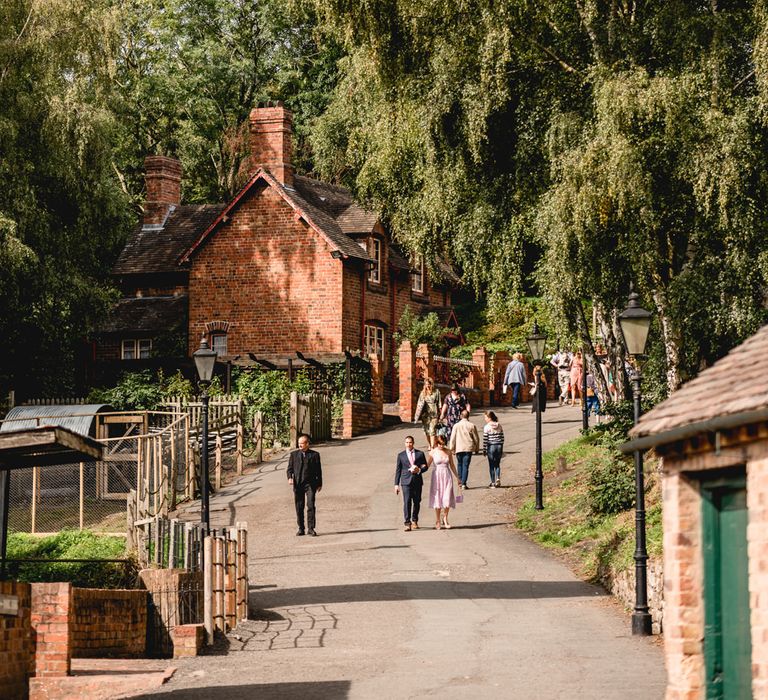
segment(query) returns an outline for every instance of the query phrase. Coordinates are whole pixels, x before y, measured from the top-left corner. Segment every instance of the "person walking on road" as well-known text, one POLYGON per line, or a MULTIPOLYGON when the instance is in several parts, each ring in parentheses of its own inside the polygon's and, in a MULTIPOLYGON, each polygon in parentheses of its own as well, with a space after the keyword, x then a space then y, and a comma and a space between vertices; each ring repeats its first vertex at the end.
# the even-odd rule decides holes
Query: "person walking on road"
POLYGON ((465 410, 461 412, 461 420, 453 426, 448 447, 455 454, 458 467, 458 476, 460 488, 466 489, 469 470, 472 454, 479 452, 479 438, 477 429, 475 425, 469 421, 469 411, 465 410))
POLYGON ((426 456, 422 451, 414 448, 414 439, 410 435, 405 438, 405 450, 399 453, 397 457, 395 472, 394 488, 397 495, 402 488, 403 500, 404 526, 405 532, 414 529, 419 529, 418 523, 423 483, 423 474, 428 468, 426 456))
POLYGON ((471 407, 465 396, 459 390, 458 384, 452 383, 450 393, 446 396, 441 413, 441 421, 443 421, 447 429, 447 437, 445 442, 450 437, 453 426, 460 421, 462 410, 470 411, 471 407))
POLYGON ((504 386, 511 386, 512 390, 512 407, 517 409, 519 404, 521 387, 525 384, 527 380, 525 364, 522 361, 523 357, 521 353, 515 353, 512 360, 507 367, 504 380, 504 386))
POLYGON ((319 452, 310 449, 310 440, 308 435, 302 433, 298 440, 298 449, 290 453, 287 470, 288 484, 293 487, 298 527, 296 535, 301 536, 305 535, 304 512, 306 504, 307 533, 312 536, 318 535, 315 530, 316 524, 315 497, 322 488, 322 470, 319 452))
POLYGON ((559 404, 561 406, 567 401, 570 389, 570 371, 572 359, 571 353, 566 350, 560 350, 551 358, 551 363, 557 370, 560 389, 559 404))
POLYGON ((581 402, 585 398, 581 396, 582 390, 582 382, 583 362, 582 353, 579 351, 575 353, 572 361, 570 373, 571 395, 571 405, 576 405, 576 395, 578 394, 581 402))
POLYGON ((438 420, 441 409, 441 398, 439 390, 434 386, 434 382, 432 378, 428 377, 424 380, 423 388, 419 396, 414 416, 414 422, 421 420, 427 443, 429 449, 434 448, 438 420))
POLYGON ((484 417, 486 422, 483 431, 483 445, 484 453, 487 457, 489 466, 490 480, 489 488, 498 488, 501 486, 500 477, 500 466, 503 452, 504 434, 503 429, 496 415, 493 411, 486 411, 484 417))
POLYGON ((547 381, 546 374, 540 364, 535 365, 533 370, 534 378, 534 382, 531 387, 532 397, 532 412, 536 413, 537 400, 542 413, 545 412, 547 403, 547 381), (538 376, 539 384, 537 388, 535 381, 538 376))
POLYGON ((448 520, 449 510, 456 505, 456 489, 454 489, 454 476, 458 480, 458 475, 454 463, 453 454, 446 448, 446 440, 442 435, 438 435, 436 447, 430 453, 428 459, 428 467, 433 467, 430 486, 430 505, 435 511, 436 522, 434 528, 440 531, 441 527, 448 529, 452 528, 448 520))

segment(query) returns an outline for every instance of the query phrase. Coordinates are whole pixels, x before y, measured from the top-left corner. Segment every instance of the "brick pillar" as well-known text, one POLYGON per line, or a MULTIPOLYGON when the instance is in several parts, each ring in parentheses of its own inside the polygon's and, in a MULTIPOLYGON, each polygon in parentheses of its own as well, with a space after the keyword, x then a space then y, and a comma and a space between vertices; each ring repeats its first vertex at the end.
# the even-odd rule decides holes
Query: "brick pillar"
POLYGON ((429 377, 436 381, 435 374, 434 354, 428 344, 423 343, 418 345, 417 354, 421 357, 416 361, 421 363, 424 369, 423 377, 425 378, 429 377))
POLYGON ((508 351, 499 351, 494 354, 492 376, 493 383, 492 386, 493 398, 495 405, 511 405, 511 392, 503 393, 502 390, 506 369, 511 359, 511 357, 508 351))
POLYGON ((145 171, 146 198, 143 221, 144 225, 158 225, 163 224, 171 206, 179 206, 181 199, 181 190, 182 168, 180 161, 174 158, 163 156, 147 156, 144 161, 145 171))
POLYGON ((754 698, 768 698, 768 604, 768 505, 768 456, 761 459, 749 461, 747 465, 747 505, 749 513, 749 523, 747 530, 749 565, 749 585, 751 604, 752 663, 753 673, 752 689, 754 698))
POLYGON ((663 506, 664 584, 664 632, 665 658, 668 675, 667 698, 703 698, 705 694, 705 669, 703 652, 704 622, 702 550, 701 545, 701 503, 697 483, 678 473, 664 475, 662 482, 663 506))
POLYGON ((529 361, 524 357, 522 361, 526 368, 526 374, 527 382, 521 387, 520 402, 527 402, 531 400, 529 383, 534 382, 533 368, 529 361))
POLYGON ((288 186, 292 186, 293 182, 292 151, 292 116, 290 111, 284 107, 281 102, 274 102, 257 107, 251 111, 250 116, 251 167, 253 172, 261 168, 267 170, 278 180, 288 186))
POLYGON ((415 350, 412 343, 408 340, 404 340, 399 349, 399 416, 403 422, 412 422, 416 404, 417 395, 416 378, 416 365, 415 350))
POLYGON ((485 347, 479 347, 474 350, 472 357, 472 361, 478 365, 478 368, 472 370, 477 372, 477 380, 476 387, 480 394, 480 406, 490 406, 490 369, 491 365, 490 360, 490 355, 485 347))
POLYGON ((368 357, 371 367, 371 402, 376 405, 383 407, 384 388, 383 381, 384 379, 383 374, 384 368, 381 360, 377 355, 373 354, 368 357))
POLYGON ((35 673, 36 677, 51 676, 67 676, 70 672, 72 645, 70 619, 73 597, 71 583, 32 583, 31 624, 35 641, 35 673))

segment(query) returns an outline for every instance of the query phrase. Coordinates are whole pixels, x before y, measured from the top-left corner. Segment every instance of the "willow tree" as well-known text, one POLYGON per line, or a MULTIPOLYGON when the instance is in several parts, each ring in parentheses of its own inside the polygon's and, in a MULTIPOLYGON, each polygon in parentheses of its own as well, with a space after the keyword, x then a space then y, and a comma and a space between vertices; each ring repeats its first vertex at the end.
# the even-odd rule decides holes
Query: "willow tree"
POLYGON ((548 3, 502 0, 355 3, 344 0, 313 0, 349 54, 334 100, 314 132, 315 153, 326 175, 342 179, 384 214, 396 235, 414 254, 451 255, 473 287, 487 291, 492 308, 501 309, 519 295, 522 248, 533 243, 544 251, 535 278, 567 331, 588 337, 583 302, 592 300, 609 341, 616 337, 615 317, 632 282, 657 312, 657 334, 668 390, 752 331, 765 319, 766 257, 766 234, 760 213, 765 207, 764 86, 768 75, 760 68, 765 51, 763 7, 753 1, 731 2, 557 0, 548 3))

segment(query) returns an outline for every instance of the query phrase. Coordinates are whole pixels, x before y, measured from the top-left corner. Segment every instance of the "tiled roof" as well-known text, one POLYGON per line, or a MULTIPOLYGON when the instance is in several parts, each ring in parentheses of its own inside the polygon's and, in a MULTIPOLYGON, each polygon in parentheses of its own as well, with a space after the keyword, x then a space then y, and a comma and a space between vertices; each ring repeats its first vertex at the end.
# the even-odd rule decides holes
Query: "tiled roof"
POLYGON ((768 409, 768 324, 723 358, 704 371, 642 417, 637 426, 630 431, 630 437, 635 438, 652 435, 659 435, 684 426, 726 416, 768 409))
POLYGON ((188 296, 180 296, 174 297, 164 296, 162 297, 141 297, 121 299, 112 309, 105 323, 97 330, 101 333, 132 332, 154 332, 166 330, 179 326, 186 328, 188 308, 188 296))
POLYGON ((365 209, 354 201, 349 191, 344 188, 301 176, 294 176, 294 188, 304 200, 316 208, 321 210, 334 219, 341 232, 345 234, 370 233, 374 228, 379 220, 378 215, 365 209))
POLYGON ((113 268, 113 274, 118 275, 168 272, 178 270, 178 260, 201 232, 206 229, 225 206, 217 203, 216 205, 184 205, 176 207, 169 215, 161 229, 139 226, 134 229, 113 268))
POLYGON ((421 312, 420 316, 425 316, 431 313, 435 313, 443 326, 444 327, 458 327, 458 322, 453 307, 447 306, 427 306, 421 312))

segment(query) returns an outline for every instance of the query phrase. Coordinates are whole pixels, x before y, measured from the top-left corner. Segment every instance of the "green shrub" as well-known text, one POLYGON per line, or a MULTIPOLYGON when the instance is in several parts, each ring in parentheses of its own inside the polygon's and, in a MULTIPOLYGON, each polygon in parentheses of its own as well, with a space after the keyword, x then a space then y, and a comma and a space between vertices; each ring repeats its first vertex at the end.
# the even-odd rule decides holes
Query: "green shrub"
POLYGON ((85 563, 45 562, 35 563, 8 563, 8 573, 13 579, 30 582, 65 581, 79 587, 118 588, 130 588, 135 585, 138 569, 135 560, 129 558, 125 550, 125 540, 120 537, 98 535, 89 531, 65 530, 57 534, 43 538, 23 533, 13 533, 8 537, 8 559, 83 559, 87 560, 110 559, 127 559, 127 564, 108 562, 90 561, 85 563))
POLYGON ((591 461, 588 467, 588 502, 593 515, 608 515, 621 512, 633 507, 635 496, 634 466, 628 461, 617 456, 610 456, 597 458, 591 461))

